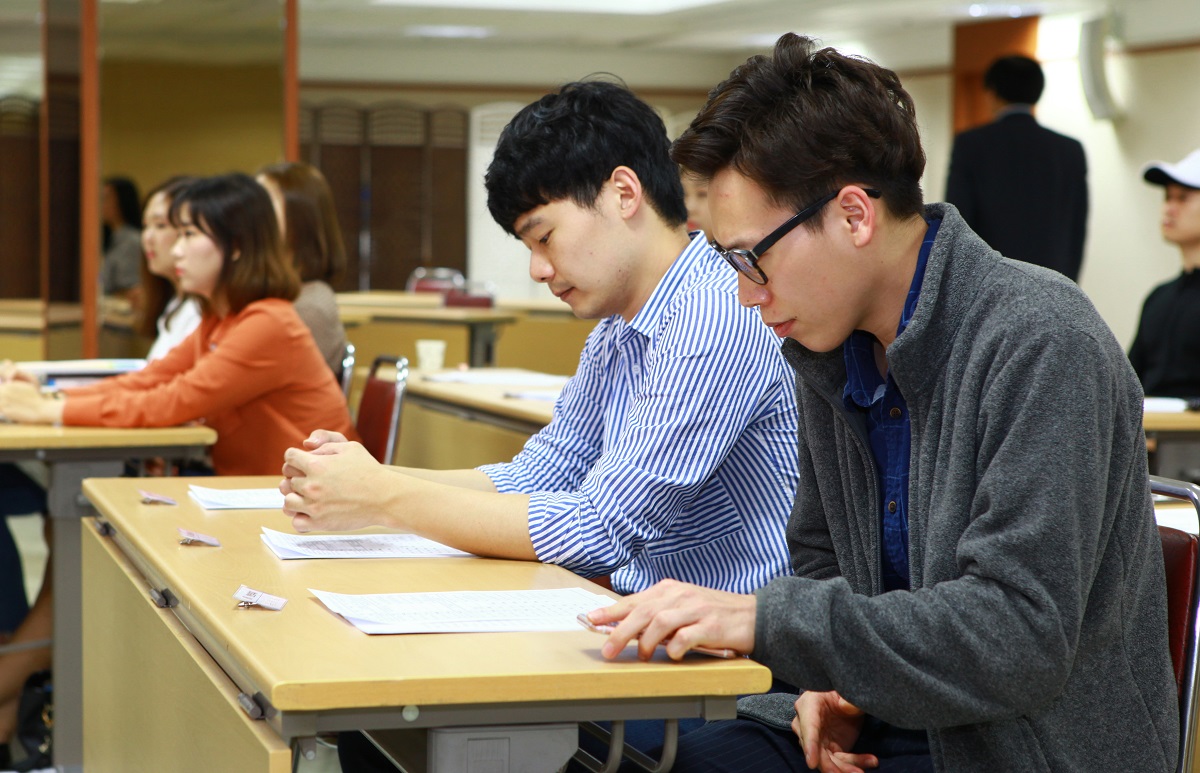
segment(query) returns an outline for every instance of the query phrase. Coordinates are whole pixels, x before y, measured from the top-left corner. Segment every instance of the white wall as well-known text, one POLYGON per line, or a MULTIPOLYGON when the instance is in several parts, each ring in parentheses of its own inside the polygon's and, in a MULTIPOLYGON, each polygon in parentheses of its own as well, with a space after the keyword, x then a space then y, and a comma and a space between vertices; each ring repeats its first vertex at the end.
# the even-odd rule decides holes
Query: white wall
POLYGON ((1081 284, 1124 346, 1131 344, 1143 299, 1152 287, 1179 272, 1179 250, 1162 241, 1159 228, 1163 189, 1143 183, 1140 170, 1150 160, 1178 160, 1200 145, 1200 92, 1195 83, 1200 70, 1200 44, 1190 48, 1138 54, 1120 53, 1109 55, 1106 64, 1111 90, 1124 115, 1112 121, 1093 120, 1082 95, 1077 57, 1046 62, 1047 88, 1037 112, 1043 124, 1081 140, 1088 155, 1091 207, 1081 284))
MULTIPOLYGON (((1046 126, 1081 140, 1088 156, 1091 205, 1081 284, 1124 347, 1132 342, 1143 299, 1153 286, 1174 276, 1179 270, 1178 250, 1162 241, 1159 230, 1162 190, 1141 181, 1141 167, 1150 160, 1177 160, 1200 145, 1200 44, 1146 52, 1110 52, 1106 64, 1110 88, 1124 115, 1110 122, 1093 119, 1083 93, 1077 49, 1079 17, 1047 17, 1040 24, 1039 54, 1047 77, 1047 88, 1037 108, 1038 119, 1046 126)), ((914 99, 928 158, 924 187, 927 201, 942 200, 952 136, 952 83, 949 75, 926 75, 903 79, 914 99)))
POLYGON ((953 78, 949 73, 905 77, 901 75, 903 85, 914 101, 923 146, 926 153, 926 168, 922 183, 925 201, 941 201, 944 196, 950 149, 952 141, 952 108, 953 78))

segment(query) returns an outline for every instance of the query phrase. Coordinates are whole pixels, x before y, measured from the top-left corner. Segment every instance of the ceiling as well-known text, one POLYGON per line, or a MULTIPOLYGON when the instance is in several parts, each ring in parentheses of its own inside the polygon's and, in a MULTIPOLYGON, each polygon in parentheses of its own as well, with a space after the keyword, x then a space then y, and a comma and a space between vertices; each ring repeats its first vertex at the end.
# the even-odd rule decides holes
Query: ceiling
MULTIPOLYGON (((1118 40, 1130 45, 1200 40, 1200 2, 1193 0, 950 0, 300 0, 301 74, 306 79, 412 80, 430 77, 426 71, 443 72, 449 80, 519 77, 520 67, 505 69, 506 62, 528 62, 524 71, 536 74, 548 57, 578 57, 581 68, 605 69, 608 61, 627 62, 629 70, 644 70, 667 86, 686 81, 686 70, 695 66, 697 82, 712 83, 710 71, 723 72, 750 52, 765 50, 782 31, 799 31, 849 51, 865 54, 898 70, 945 67, 951 59, 954 24, 1019 15, 1108 15, 1118 40), (463 38, 437 37, 453 26, 463 38), (668 8, 659 13, 644 13, 650 8, 668 8)), ((102 54, 124 58, 223 61, 280 60, 282 0, 100 0, 102 54)), ((0 1, 0 94, 5 92, 7 80, 36 77, 38 0, 0 1)))

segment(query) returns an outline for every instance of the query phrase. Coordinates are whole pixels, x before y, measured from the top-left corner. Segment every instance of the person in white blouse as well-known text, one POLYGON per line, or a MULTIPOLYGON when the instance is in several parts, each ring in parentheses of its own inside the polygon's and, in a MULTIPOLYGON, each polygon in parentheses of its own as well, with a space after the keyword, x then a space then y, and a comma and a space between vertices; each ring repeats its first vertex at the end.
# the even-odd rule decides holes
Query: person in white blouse
POLYGON ((201 313, 198 301, 182 292, 179 287, 172 250, 178 236, 177 230, 168 220, 168 212, 175 195, 193 179, 183 176, 170 178, 153 190, 146 199, 143 215, 144 225, 141 236, 142 248, 145 259, 143 263, 143 301, 139 332, 148 337, 155 336, 155 341, 147 355, 148 360, 159 359, 190 335, 200 322, 201 313))

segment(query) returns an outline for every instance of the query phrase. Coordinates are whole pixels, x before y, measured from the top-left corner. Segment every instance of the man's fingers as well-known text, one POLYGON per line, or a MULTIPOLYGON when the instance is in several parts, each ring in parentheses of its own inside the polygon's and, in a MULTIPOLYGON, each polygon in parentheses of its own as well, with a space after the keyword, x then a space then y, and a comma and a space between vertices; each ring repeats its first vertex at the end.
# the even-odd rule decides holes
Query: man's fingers
POLYGON ((837 711, 847 717, 854 717, 863 715, 865 712, 838 694, 836 707, 837 711))
POLYGON ((291 474, 287 477, 294 477, 307 474, 308 468, 308 462, 310 454, 304 450, 293 447, 286 450, 284 455, 285 471, 285 475, 288 474, 289 467, 291 474))
POLYGON ((346 442, 346 437, 340 433, 327 430, 319 429, 312 432, 308 438, 302 443, 306 449, 313 450, 327 443, 335 442, 340 443, 346 442))

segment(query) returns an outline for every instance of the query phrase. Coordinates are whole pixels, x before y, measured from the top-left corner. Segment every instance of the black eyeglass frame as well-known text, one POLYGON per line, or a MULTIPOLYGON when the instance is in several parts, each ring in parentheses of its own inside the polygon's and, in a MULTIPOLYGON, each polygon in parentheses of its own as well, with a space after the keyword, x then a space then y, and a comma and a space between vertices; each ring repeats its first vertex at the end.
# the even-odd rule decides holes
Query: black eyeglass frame
MULTIPOLYGON (((758 262, 763 254, 787 234, 801 224, 815 216, 827 203, 835 198, 839 191, 834 191, 824 196, 817 201, 801 210, 765 237, 751 249, 734 248, 729 250, 723 247, 714 239, 709 241, 710 247, 724 258, 733 268, 756 284, 763 285, 767 284, 768 278, 763 270, 759 267, 758 262)), ((873 198, 880 198, 883 194, 877 189, 864 187, 864 193, 873 198)))

